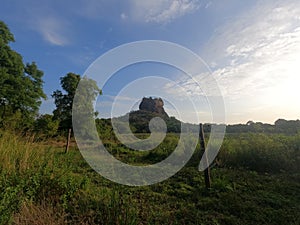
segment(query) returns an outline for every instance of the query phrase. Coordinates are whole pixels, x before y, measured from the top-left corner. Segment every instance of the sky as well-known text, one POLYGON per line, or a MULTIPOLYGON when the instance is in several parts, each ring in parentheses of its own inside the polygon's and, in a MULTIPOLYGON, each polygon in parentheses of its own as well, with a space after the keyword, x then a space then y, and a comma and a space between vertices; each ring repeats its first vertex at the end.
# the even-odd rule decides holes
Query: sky
MULTIPOLYGON (((50 94, 61 86, 59 78, 71 72, 83 75, 96 59, 118 46, 138 41, 149 40, 157 40, 171 42, 187 48, 198 55, 203 61, 202 69, 189 76, 183 71, 172 66, 156 62, 143 62, 130 65, 116 72, 102 87, 103 95, 99 97, 95 106, 100 116, 105 118, 124 114, 131 110, 136 110, 143 96, 163 97, 167 113, 187 122, 214 122, 210 100, 214 98, 214 90, 217 86, 224 101, 226 124, 245 123, 250 120, 271 123, 279 118, 290 119, 300 119, 300 113, 300 0, 252 0, 248 1, 234 0, 154 0, 150 1, 134 0, 66 0, 62 1, 54 0, 1 0, 0 17, 9 27, 17 41, 10 46, 22 55, 25 63, 35 61, 40 69, 44 71, 44 90, 48 97, 42 104, 40 113, 51 113, 55 107, 50 94), (217 82, 208 83, 201 80, 206 75, 217 82)), ((190 68, 199 68, 195 63, 186 61, 186 66, 190 68)), ((128 51, 123 57, 129 56, 132 52, 128 51)))

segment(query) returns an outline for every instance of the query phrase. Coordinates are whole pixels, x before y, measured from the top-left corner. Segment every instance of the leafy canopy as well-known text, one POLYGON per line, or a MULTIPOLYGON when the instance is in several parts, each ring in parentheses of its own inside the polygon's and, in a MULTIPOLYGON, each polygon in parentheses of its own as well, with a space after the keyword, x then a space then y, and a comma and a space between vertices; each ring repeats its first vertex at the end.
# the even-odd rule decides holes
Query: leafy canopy
MULTIPOLYGON (((73 100, 80 80, 80 75, 73 73, 69 73, 59 79, 61 84, 62 90, 63 88, 64 93, 60 90, 54 91, 52 95, 55 101, 56 108, 53 112, 55 120, 60 120, 60 129, 63 130, 67 129, 72 128, 72 112, 73 100)), ((81 86, 85 90, 80 92, 85 96, 79 96, 85 98, 82 102, 82 112, 91 112, 95 113, 93 110, 93 103, 89 100, 94 99, 100 94, 101 94, 101 90, 97 86, 95 81, 85 78, 83 78, 81 82, 81 86), (85 100, 89 99, 88 101, 85 100)))
POLYGON ((35 62, 23 64, 23 60, 21 55, 12 49, 9 45, 10 42, 14 42, 14 37, 4 22, 0 21, 0 98, 0 125, 5 125, 10 119, 18 114, 20 118, 20 122, 25 126, 29 126, 32 125, 33 119, 37 115, 39 107, 41 103, 41 98, 46 99, 46 96, 43 91, 43 71, 39 70, 35 62))

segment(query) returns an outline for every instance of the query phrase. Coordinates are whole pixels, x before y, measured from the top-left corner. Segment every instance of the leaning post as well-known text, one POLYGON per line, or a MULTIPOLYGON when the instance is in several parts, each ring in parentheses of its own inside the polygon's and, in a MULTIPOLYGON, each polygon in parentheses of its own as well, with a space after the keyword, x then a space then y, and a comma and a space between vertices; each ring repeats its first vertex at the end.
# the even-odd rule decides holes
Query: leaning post
POLYGON ((200 123, 200 130, 199 135, 200 143, 200 147, 203 153, 202 155, 203 155, 205 162, 207 166, 207 167, 204 171, 205 185, 207 189, 211 188, 211 184, 210 169, 207 156, 205 144, 205 140, 204 133, 203 125, 204 124, 200 123))
POLYGON ((69 149, 70 142, 71 134, 72 129, 70 128, 68 131, 67 143, 66 144, 65 153, 68 153, 69 149))

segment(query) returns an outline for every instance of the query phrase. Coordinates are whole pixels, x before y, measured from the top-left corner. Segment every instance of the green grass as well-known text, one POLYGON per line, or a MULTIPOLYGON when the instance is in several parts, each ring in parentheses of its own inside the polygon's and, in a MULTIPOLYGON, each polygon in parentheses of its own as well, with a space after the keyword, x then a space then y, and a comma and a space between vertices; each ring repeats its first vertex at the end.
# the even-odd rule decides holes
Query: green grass
MULTIPOLYGON (((286 170, 262 171, 261 166, 256 171, 256 164, 243 166, 248 157, 241 159, 236 157, 237 152, 250 152, 253 136, 244 136, 244 146, 239 147, 239 138, 227 137, 218 160, 225 162, 212 168, 212 189, 205 190, 203 174, 197 170, 195 164, 191 163, 166 181, 154 185, 143 187, 132 187, 116 184, 102 177, 91 169, 88 164, 84 161, 76 147, 71 147, 69 154, 64 154, 64 147, 50 147, 45 143, 32 143, 32 138, 19 138, 15 135, 3 132, 0 141, 0 224, 167 224, 300 224, 300 177, 298 169, 286 170), (45 218, 42 221, 36 218, 45 218)), ((173 146, 176 138, 170 135, 161 146, 145 155, 138 155, 139 153, 126 153, 127 150, 117 143, 112 143, 117 150, 117 155, 125 161, 135 157, 141 162, 149 163, 165 157, 164 149, 173 146)), ((268 138, 276 142, 288 144, 290 150, 296 151, 298 147, 298 137, 263 137, 252 146, 256 153, 254 157, 266 156, 262 152, 273 151, 274 144, 268 138), (270 150, 258 151, 268 139, 270 144, 270 150)), ((268 160, 273 160, 272 155, 268 153, 268 160)), ((194 158, 190 162, 199 160, 194 158)))

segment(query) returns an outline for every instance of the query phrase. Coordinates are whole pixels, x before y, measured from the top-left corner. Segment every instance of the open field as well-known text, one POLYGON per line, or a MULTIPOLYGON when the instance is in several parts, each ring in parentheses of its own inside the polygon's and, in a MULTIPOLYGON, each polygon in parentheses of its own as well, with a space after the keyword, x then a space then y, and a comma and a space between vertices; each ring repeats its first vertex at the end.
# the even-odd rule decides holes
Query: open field
MULTIPOLYGON (((83 159, 77 147, 71 147, 69 154, 64 154, 64 148, 59 146, 52 146, 46 143, 35 143, 29 138, 20 138, 13 134, 2 132, 0 140, 0 158, 1 162, 0 173, 0 224, 7 224, 180 224, 300 224, 300 187, 299 158, 300 136, 269 135, 255 134, 227 135, 218 158, 212 169, 212 189, 205 190, 203 174, 197 170, 198 159, 194 156, 187 166, 168 180, 151 186, 141 187, 130 187, 116 184, 102 177, 91 169, 83 159)), ((168 146, 173 147, 176 140, 176 135, 168 135, 164 142, 156 149, 145 155, 129 152, 117 143, 113 143, 114 154, 119 158, 127 162, 134 162, 133 157, 146 163, 154 162, 170 153, 164 149, 168 146)))

